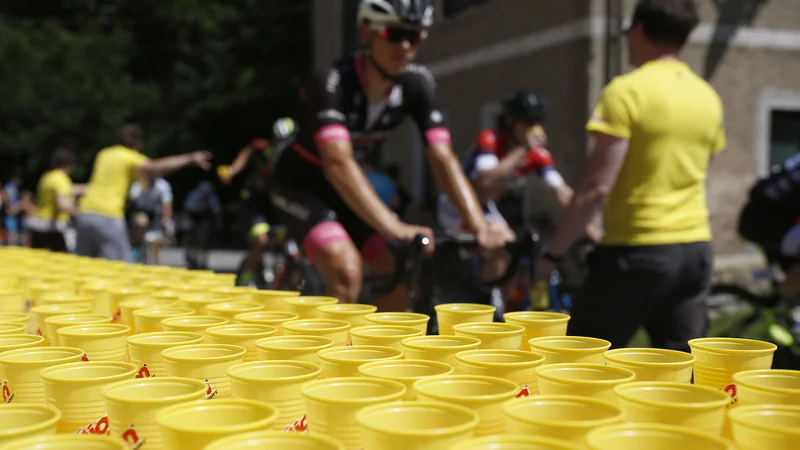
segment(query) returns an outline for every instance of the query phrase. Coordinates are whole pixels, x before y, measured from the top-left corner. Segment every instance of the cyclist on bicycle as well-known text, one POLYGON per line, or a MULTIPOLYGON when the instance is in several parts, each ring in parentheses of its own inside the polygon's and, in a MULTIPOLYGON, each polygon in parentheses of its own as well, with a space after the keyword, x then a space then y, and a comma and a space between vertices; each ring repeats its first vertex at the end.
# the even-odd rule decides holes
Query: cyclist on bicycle
POLYGON ((162 230, 168 236, 174 236, 175 226, 173 218, 173 196, 171 184, 162 177, 155 174, 142 174, 139 179, 132 184, 129 193, 130 210, 129 219, 131 233, 132 255, 134 261, 139 261, 141 257, 141 246, 145 243, 145 234, 154 229, 162 230))
POLYGON ((245 213, 249 224, 251 247, 243 267, 238 283, 242 285, 251 285, 255 280, 255 273, 261 262, 263 254, 269 239, 270 223, 274 216, 269 199, 269 192, 276 159, 291 142, 295 129, 295 122, 290 118, 281 118, 274 123, 271 140, 255 139, 241 150, 231 166, 227 174, 223 176, 223 181, 228 182, 240 173, 244 173, 244 183, 240 196, 245 206, 245 213))
MULTIPOLYGON (((367 50, 344 58, 313 72, 301 93, 298 133, 294 144, 278 159, 274 189, 270 192, 273 204, 283 217, 291 235, 302 239, 305 254, 320 271, 329 294, 347 303, 355 302, 361 289, 363 260, 379 274, 391 270, 392 262, 386 241, 411 242, 419 233, 433 238, 430 228, 403 223, 380 199, 358 164, 380 148, 390 133, 408 117, 413 118, 428 147, 429 164, 439 184, 466 218, 469 231, 474 232, 481 247, 491 249, 502 247, 511 234, 507 227, 488 226, 479 203, 452 150, 449 132, 435 103, 435 82, 427 68, 410 63, 433 20, 433 8, 428 0, 361 0, 358 11, 359 34, 367 50)), ((390 310, 407 309, 405 294, 399 289, 392 297, 393 304, 381 303, 379 307, 390 310)))
POLYGON ((788 298, 800 294, 800 209, 800 153, 786 160, 782 165, 774 167, 770 174, 763 177, 751 188, 748 201, 741 213, 739 223, 739 233, 743 238, 760 246, 770 262, 777 262, 786 274, 786 280, 779 286, 778 295, 782 298, 788 298))
POLYGON ((187 266, 191 269, 207 269, 208 247, 213 231, 222 229, 222 207, 219 199, 211 182, 202 180, 187 196, 183 205, 183 217, 180 228, 183 234, 183 244, 187 266))

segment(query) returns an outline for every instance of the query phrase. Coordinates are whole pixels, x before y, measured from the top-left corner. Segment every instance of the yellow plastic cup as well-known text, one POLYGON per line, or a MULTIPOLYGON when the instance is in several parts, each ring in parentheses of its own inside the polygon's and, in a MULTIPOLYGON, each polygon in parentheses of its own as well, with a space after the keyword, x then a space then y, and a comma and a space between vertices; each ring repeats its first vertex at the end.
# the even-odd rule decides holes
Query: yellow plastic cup
POLYGON ((269 430, 278 417, 278 413, 276 408, 266 403, 240 399, 224 399, 213 402, 199 401, 180 404, 164 408, 155 416, 162 433, 165 450, 203 449, 209 444, 220 439, 242 433, 269 430))
POLYGON ((256 288, 252 287, 242 286, 219 286, 211 289, 211 293, 225 295, 237 301, 252 302, 252 293, 256 291, 256 288))
POLYGON ((739 372, 732 376, 737 389, 739 404, 747 406, 752 405, 777 404, 790 405, 800 405, 800 371, 790 370, 755 370, 739 372))
POLYGON ((127 362, 127 344, 126 339, 130 330, 127 325, 119 324, 105 324, 93 324, 75 325, 62 328, 57 331, 60 343, 64 346, 82 348, 91 361, 114 361, 127 362))
POLYGON ((482 341, 478 349, 494 349, 519 350, 521 343, 523 333, 525 330, 524 326, 507 323, 481 322, 477 323, 465 323, 454 325, 453 328, 454 335, 459 336, 466 336, 478 338, 482 341))
POLYGON ((264 290, 263 290, 257 290, 251 294, 251 300, 264 305, 266 311, 286 311, 286 306, 283 301, 284 298, 300 296, 301 292, 297 291, 264 290))
POLYGON ((453 373, 453 368, 445 363, 433 361, 404 359, 406 360, 388 360, 369 362, 358 367, 358 373, 362 376, 384 379, 399 382, 406 386, 407 390, 402 400, 409 401, 416 400, 417 396, 413 389, 413 383, 424 378, 436 376, 445 376, 453 373))
POLYGON ((115 278, 119 276, 114 274, 113 278, 97 279, 81 283, 78 288, 78 295, 93 296, 92 307, 92 312, 100 314, 105 314, 110 315, 110 290, 120 288, 119 284, 115 278))
POLYGON ((353 328, 369 325, 365 318, 368 314, 374 314, 377 310, 377 306, 365 304, 331 304, 317 307, 321 319, 328 319, 343 320, 349 322, 353 328))
POLYGON ((167 305, 156 306, 137 309, 133 311, 134 323, 137 333, 147 333, 164 331, 161 320, 171 317, 182 317, 194 315, 195 311, 189 308, 167 305))
POLYGON ((0 353, 11 350, 36 347, 42 347, 44 339, 42 336, 27 334, 5 334, 0 336, 0 353))
POLYGON ((203 341, 203 337, 200 333, 184 332, 154 332, 135 335, 127 337, 128 349, 131 363, 135 364, 140 369, 137 377, 141 378, 158 377, 166 377, 167 374, 165 362, 160 352, 165 349, 182 345, 188 345, 199 344, 203 341))
POLYGON ((58 365, 41 370, 40 375, 43 380, 47 402, 61 411, 62 416, 57 425, 57 432, 75 434, 85 430, 87 426, 96 422, 107 413, 101 392, 105 387, 116 382, 133 379, 139 368, 132 364, 121 362, 91 361, 58 365))
POLYGON ((543 355, 545 358, 543 365, 566 363, 605 364, 603 354, 610 348, 611 343, 605 340, 596 338, 572 336, 554 336, 552 337, 544 337, 534 338, 529 341, 530 347, 532 352, 543 355))
POLYGON ((362 365, 372 361, 398 360, 403 358, 403 351, 390 347, 368 346, 348 346, 346 347, 334 347, 318 351, 317 355, 321 361, 323 376, 327 378, 349 377, 358 376, 358 368, 362 365))
POLYGON ((210 314, 207 308, 211 304, 224 302, 232 298, 228 295, 222 294, 209 294, 193 293, 179 297, 178 305, 194 309, 197 315, 210 315, 210 314))
POLYGON ((124 287, 116 286, 107 290, 109 312, 112 317, 112 323, 119 323, 122 319, 120 305, 124 301, 136 298, 147 296, 151 291, 148 289, 137 287, 124 287))
POLYGON ((520 399, 516 399, 506 402, 503 406, 503 410, 508 422, 508 433, 546 437, 564 440, 583 446, 587 446, 586 435, 593 429, 604 426, 617 424, 622 422, 622 412, 620 408, 608 402, 587 397, 573 396, 545 396, 541 395, 520 399))
POLYGON ((258 432, 242 434, 233 436, 216 441, 206 447, 205 450, 247 450, 251 449, 290 450, 347 450, 343 443, 325 436, 293 433, 274 432, 258 432))
POLYGON ((364 448, 369 449, 394 450, 435 450, 449 448, 472 437, 479 420, 478 415, 470 409, 457 405, 429 402, 412 401, 396 404, 374 405, 363 409, 356 413, 356 420, 360 428, 364 448))
POLYGON ((757 405, 753 406, 743 406, 730 411, 729 416, 732 423, 733 438, 738 450, 787 450, 796 449, 800 440, 800 406, 792 405, 757 405))
POLYGON ((58 294, 68 295, 75 294, 75 287, 74 283, 68 282, 62 282, 58 283, 38 283, 30 285, 31 297, 32 302, 31 306, 39 305, 43 297, 50 294, 60 295, 58 294))
POLYGON ((506 433, 506 421, 503 414, 502 405, 507 401, 514 398, 519 390, 517 384, 504 379, 471 375, 452 375, 444 377, 434 377, 424 378, 415 382, 413 388, 419 400, 454 404, 466 407, 475 411, 481 419, 475 428, 475 436, 485 436, 506 433))
POLYGON ((461 372, 468 375, 474 375, 487 376, 505 379, 516 383, 519 388, 516 398, 520 398, 538 394, 538 384, 535 370, 543 363, 544 357, 535 353, 517 350, 509 350, 492 349, 488 350, 472 350, 460 352, 455 356, 460 365, 461 372))
POLYGON ((97 296, 90 294, 79 294, 72 292, 61 292, 57 293, 48 293, 40 296, 35 304, 39 306, 54 305, 74 305, 87 306, 91 308, 91 312, 95 314, 108 315, 105 311, 99 311, 97 296))
POLYGON ((366 315, 364 318, 368 323, 377 325, 406 326, 417 328, 421 332, 423 336, 427 334, 427 327, 430 317, 427 315, 419 313, 397 312, 384 312, 366 315))
POLYGON ((23 324, 27 326, 30 324, 31 314, 26 312, 0 312, 0 323, 16 323, 23 324))
POLYGON ((23 324, 11 323, 0 323, 0 335, 17 334, 25 334, 27 331, 27 326, 23 324))
POLYGON ((275 336, 262 339, 255 343, 260 361, 263 360, 273 361, 278 360, 303 361, 321 365, 321 362, 317 355, 318 351, 331 347, 335 344, 332 339, 322 336, 310 336, 295 335, 293 336, 275 336))
POLYGON ((309 335, 327 337, 334 341, 334 346, 347 346, 349 339, 349 330, 351 326, 349 322, 340 320, 326 319, 300 319, 300 320, 284 322, 282 326, 285 336, 300 335, 306 336, 309 335))
POLYGON ((255 343, 261 339, 275 335, 277 328, 266 325, 242 324, 228 324, 218 326, 210 327, 205 330, 206 336, 206 341, 211 344, 221 344, 236 345, 245 348, 244 362, 256 361, 259 359, 255 343))
POLYGON ((698 376, 702 380, 706 368, 711 369, 708 373, 713 373, 715 369, 731 375, 736 372, 747 370, 762 370, 771 368, 773 355, 777 348, 776 344, 755 340, 732 338, 700 338, 689 341, 692 353, 696 357, 695 366, 695 383, 703 384, 697 380, 698 376))
POLYGON ((25 403, 46 404, 46 398, 44 388, 44 382, 39 374, 42 369, 52 366, 80 361, 85 356, 83 350, 78 348, 58 347, 34 347, 7 351, 0 354, 0 375, 3 403, 25 403))
MULTIPOLYGON (((598 428, 588 434, 587 438, 590 450, 673 450, 677 448, 684 450, 734 450, 732 443, 713 434, 683 427, 654 424, 625 424, 598 428)), ((759 447, 763 450, 768 447, 759 447)))
POLYGON ((59 345, 60 343, 57 331, 62 328, 75 325, 90 324, 111 324, 111 317, 106 315, 87 313, 82 314, 73 314, 53 316, 45 319, 45 336, 50 336, 53 345, 59 345))
POLYGON ((463 336, 438 336, 421 336, 402 339, 401 344, 404 354, 407 359, 418 359, 442 362, 453 367, 456 373, 460 372, 460 364, 455 357, 456 354, 463 351, 477 349, 480 344, 480 340, 476 338, 463 336))
POLYGON ((166 331, 178 331, 199 333, 203 334, 207 328, 214 326, 224 325, 229 323, 229 319, 217 316, 201 315, 196 315, 192 316, 183 316, 164 318, 161 322, 162 328, 166 331))
POLYGON ((582 447, 570 442, 551 438, 519 435, 502 435, 476 438, 465 441, 451 448, 451 450, 584 450, 582 447))
POLYGON ((158 279, 147 281, 143 283, 144 287, 153 291, 169 290, 175 283, 174 280, 158 279))
POLYGON ((228 374, 231 379, 233 397, 260 401, 268 403, 276 407, 279 413, 277 420, 273 424, 272 429, 279 431, 298 431, 297 428, 305 428, 302 424, 306 423, 304 398, 301 393, 302 386, 306 383, 319 378, 322 369, 317 365, 312 363, 300 361, 256 361, 233 366, 228 369, 228 374))
POLYGON ((335 297, 313 296, 298 296, 296 297, 287 297, 283 299, 285 305, 285 310, 296 313, 300 316, 300 319, 321 319, 321 312, 317 309, 319 306, 336 304, 340 301, 335 297))
POLYGON ((435 306, 435 310, 437 315, 437 321, 440 335, 453 335, 453 326, 459 324, 465 323, 486 322, 492 322, 496 311, 496 307, 488 305, 461 303, 450 303, 435 306))
POLYGON ((136 327, 134 312, 141 309, 159 306, 168 306, 173 302, 169 301, 165 302, 164 300, 153 297, 141 297, 123 301, 119 305, 121 313, 121 322, 131 327, 130 335, 135 334, 139 331, 136 327))
POLYGON ((162 350, 161 354, 166 363, 167 376, 185 377, 203 381, 207 384, 206 399, 225 399, 231 397, 231 382, 227 372, 230 367, 242 363, 246 350, 242 347, 232 345, 214 344, 191 344, 172 347, 162 350))
POLYGON ((678 351, 672 350, 644 348, 624 348, 607 351, 604 356, 607 365, 631 370, 635 373, 637 381, 676 382, 691 383, 692 370, 695 359, 693 355, 678 351))
POLYGON ((171 306, 182 306, 177 303, 182 295, 186 295, 184 291, 178 291, 167 289, 169 290, 163 290, 155 291, 150 294, 151 297, 156 298, 163 300, 165 304, 170 304, 175 303, 177 304, 171 306))
POLYGON ((349 449, 358 449, 363 447, 359 428, 356 418, 356 413, 364 407, 379 404, 399 403, 406 390, 403 384, 388 380, 362 377, 350 377, 348 378, 332 378, 308 382, 303 386, 301 391, 305 401, 308 429, 312 435, 325 435, 341 441, 349 449))
POLYGON ((19 440, 12 443, 4 447, 3 450, 112 450, 130 450, 127 443, 116 437, 95 434, 89 435, 60 435, 43 436, 19 440))
POLYGON ((390 347, 403 351, 401 340, 411 337, 422 336, 423 334, 418 328, 405 326, 375 325, 367 325, 350 329, 350 337, 352 345, 366 345, 390 347))
POLYGON ((137 379, 118 382, 105 387, 102 392, 109 420, 111 434, 124 440, 133 448, 139 446, 151 450, 162 450, 164 446, 162 434, 155 420, 156 414, 165 407, 203 399, 206 391, 206 384, 200 381, 186 378, 170 377, 158 377, 146 379, 137 379))
POLYGON ((629 383, 635 380, 635 374, 630 370, 616 367, 592 364, 565 363, 539 366, 536 370, 539 393, 543 395, 575 395, 591 397, 607 401, 613 403, 617 403, 617 394, 613 391, 615 387, 625 383, 629 383))
POLYGON ((84 305, 63 304, 53 304, 49 305, 32 307, 30 311, 36 323, 34 333, 44 337, 44 345, 51 345, 45 333, 45 322, 48 318, 59 315, 72 314, 87 314, 92 312, 92 307, 84 305))
POLYGON ((56 434, 56 425, 61 416, 61 412, 52 406, 28 404, 15 404, 0 406, 0 447, 4 448, 8 445, 31 437, 52 435, 56 434))
POLYGON ((298 320, 300 316, 294 313, 279 311, 257 311, 255 312, 237 314, 232 322, 233 323, 239 323, 265 325, 276 327, 277 331, 276 336, 283 335, 283 331, 282 324, 286 322, 298 320))
POLYGON ((618 386, 614 389, 623 412, 623 419, 629 423, 657 423, 684 426, 710 432, 716 434, 720 433, 724 424, 726 407, 729 401, 729 396, 723 391, 703 386, 674 382, 636 382, 618 386))
POLYGON ((200 283, 195 284, 177 284, 170 287, 167 291, 171 293, 179 293, 179 297, 184 295, 199 294, 208 291, 208 286, 200 283))
POLYGON ((237 301, 228 301, 224 302, 216 303, 207 306, 208 315, 225 317, 232 321, 236 315, 251 312, 256 312, 264 309, 263 305, 255 302, 237 301))

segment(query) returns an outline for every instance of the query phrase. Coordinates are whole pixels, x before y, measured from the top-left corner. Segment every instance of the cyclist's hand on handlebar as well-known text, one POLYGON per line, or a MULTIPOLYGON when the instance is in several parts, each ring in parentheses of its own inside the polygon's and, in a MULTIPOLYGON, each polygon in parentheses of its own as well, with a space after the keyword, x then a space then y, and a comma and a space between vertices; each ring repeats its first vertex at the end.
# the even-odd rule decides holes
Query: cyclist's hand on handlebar
POLYGON ((190 156, 192 163, 205 170, 211 169, 211 162, 210 162, 213 157, 212 153, 208 151, 197 151, 190 154, 190 156))
POLYGON ((586 229, 586 236, 594 242, 600 242, 603 238, 604 234, 604 230, 593 225, 589 225, 586 229))
POLYGON ((429 237, 429 243, 425 248, 425 255, 431 255, 435 249, 434 234, 432 230, 428 227, 413 225, 404 223, 400 223, 395 231, 393 230, 392 235, 387 237, 391 240, 407 243, 411 243, 415 239, 417 235, 423 235, 429 237))
POLYGON ((516 240, 516 236, 506 223, 491 222, 487 222, 487 226, 477 232, 476 235, 477 242, 479 247, 484 250, 494 250, 502 248, 509 242, 512 242, 516 240))

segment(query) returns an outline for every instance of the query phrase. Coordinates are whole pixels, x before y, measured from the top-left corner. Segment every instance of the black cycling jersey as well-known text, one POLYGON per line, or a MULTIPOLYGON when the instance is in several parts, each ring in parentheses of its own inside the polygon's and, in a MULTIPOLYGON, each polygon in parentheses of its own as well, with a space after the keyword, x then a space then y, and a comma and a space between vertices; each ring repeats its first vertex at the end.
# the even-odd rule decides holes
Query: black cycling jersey
POLYGON ((423 66, 412 64, 393 87, 386 101, 379 104, 370 104, 365 94, 364 55, 359 53, 339 60, 328 66, 314 71, 301 92, 301 100, 297 118, 298 129, 296 139, 291 148, 284 152, 278 163, 277 178, 281 184, 309 189, 330 187, 323 175, 318 145, 332 137, 339 138, 349 135, 356 159, 360 161, 373 157, 387 139, 390 131, 396 128, 409 116, 413 118, 426 144, 449 141, 449 133, 445 127, 443 115, 435 105, 435 82, 430 72, 423 66))
POLYGON ((789 158, 781 165, 774 168, 771 173, 757 182, 750 192, 750 200, 771 208, 776 213, 784 215, 793 219, 800 217, 800 153, 789 158))

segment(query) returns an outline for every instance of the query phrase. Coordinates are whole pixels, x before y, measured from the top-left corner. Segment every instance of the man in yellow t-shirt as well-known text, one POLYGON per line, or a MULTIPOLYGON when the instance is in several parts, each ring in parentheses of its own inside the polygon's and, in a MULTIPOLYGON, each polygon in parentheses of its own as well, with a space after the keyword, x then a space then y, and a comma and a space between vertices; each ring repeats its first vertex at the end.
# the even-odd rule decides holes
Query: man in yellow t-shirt
POLYGON ((32 248, 48 249, 57 252, 67 252, 66 242, 63 234, 70 218, 75 212, 73 193, 73 186, 70 176, 74 167, 74 155, 72 151, 60 147, 51 154, 51 170, 42 175, 37 186, 36 207, 34 212, 27 222, 27 227, 31 232, 31 244, 32 248))
POLYGON ((606 232, 602 243, 590 258, 588 279, 574 301, 568 333, 608 339, 616 347, 624 347, 640 327, 646 327, 653 346, 688 351, 687 340, 705 336, 707 329, 707 297, 711 283, 713 256, 706 198, 705 183, 711 157, 726 147, 722 104, 715 90, 678 58, 678 53, 699 21, 694 0, 641 0, 637 3, 629 33, 629 53, 636 70, 613 80, 606 88, 587 126, 597 142, 587 164, 587 172, 540 266, 542 276, 553 270, 563 255, 603 204, 606 232))
POLYGON ((131 250, 124 215, 125 202, 131 185, 140 175, 151 174, 165 175, 192 164, 196 165, 206 170, 210 168, 211 153, 205 151, 201 151, 151 160, 141 153, 144 148, 144 133, 139 125, 129 124, 122 127, 120 134, 120 144, 102 149, 96 157, 91 177, 86 192, 80 201, 76 227, 77 235, 76 251, 79 255, 104 258, 111 260, 131 261, 131 250))

